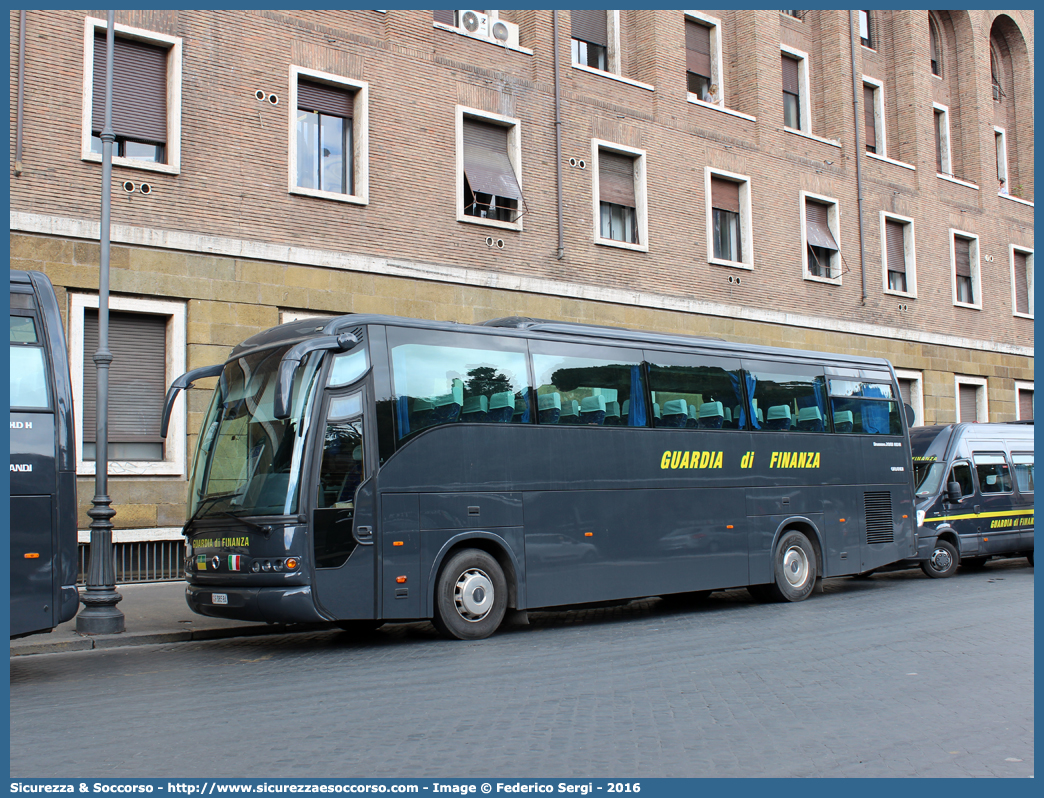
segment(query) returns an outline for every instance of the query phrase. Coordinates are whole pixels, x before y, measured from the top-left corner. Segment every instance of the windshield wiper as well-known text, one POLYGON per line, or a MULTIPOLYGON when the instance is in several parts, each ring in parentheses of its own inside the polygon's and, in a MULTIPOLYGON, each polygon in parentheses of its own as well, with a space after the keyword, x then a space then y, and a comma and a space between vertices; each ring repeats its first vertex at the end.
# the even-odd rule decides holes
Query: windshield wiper
POLYGON ((230 511, 226 510, 221 512, 222 515, 232 518, 263 534, 266 540, 269 538, 273 529, 271 525, 260 525, 243 517, 236 515, 230 511))
POLYGON ((183 535, 187 535, 192 526, 201 516, 204 509, 210 506, 219 500, 226 499, 240 495, 237 491, 212 495, 201 499, 195 511, 183 527, 183 535))

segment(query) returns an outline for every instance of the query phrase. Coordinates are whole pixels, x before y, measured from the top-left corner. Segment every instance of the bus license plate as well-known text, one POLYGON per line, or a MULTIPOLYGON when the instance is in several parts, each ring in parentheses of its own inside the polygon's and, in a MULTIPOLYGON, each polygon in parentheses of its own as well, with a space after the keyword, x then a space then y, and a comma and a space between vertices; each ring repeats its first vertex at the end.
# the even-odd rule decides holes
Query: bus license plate
POLYGON ((212 603, 216 605, 228 605, 228 599, 227 594, 221 593, 212 593, 212 603))

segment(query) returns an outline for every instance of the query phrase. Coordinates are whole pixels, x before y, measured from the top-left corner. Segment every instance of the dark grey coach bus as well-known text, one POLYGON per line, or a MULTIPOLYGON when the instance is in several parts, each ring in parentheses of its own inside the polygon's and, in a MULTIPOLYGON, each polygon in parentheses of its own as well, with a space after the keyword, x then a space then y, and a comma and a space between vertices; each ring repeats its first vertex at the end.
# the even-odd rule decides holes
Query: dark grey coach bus
POLYGON ((11 638, 49 630, 75 616, 78 606, 77 581, 77 520, 72 393, 64 330, 53 288, 47 277, 40 272, 11 271, 10 386, 10 476, 11 638))
POLYGON ((428 617, 444 635, 464 639, 486 638, 509 611, 741 587, 764 600, 803 600, 822 577, 861 573, 916 555, 909 436, 894 372, 886 360, 731 344, 716 340, 515 318, 470 325, 369 315, 289 323, 253 336, 235 348, 226 363, 183 374, 168 391, 167 414, 178 391, 207 376, 219 379, 196 446, 189 498, 187 600, 193 610, 204 615, 273 622, 339 622, 346 627, 428 617))

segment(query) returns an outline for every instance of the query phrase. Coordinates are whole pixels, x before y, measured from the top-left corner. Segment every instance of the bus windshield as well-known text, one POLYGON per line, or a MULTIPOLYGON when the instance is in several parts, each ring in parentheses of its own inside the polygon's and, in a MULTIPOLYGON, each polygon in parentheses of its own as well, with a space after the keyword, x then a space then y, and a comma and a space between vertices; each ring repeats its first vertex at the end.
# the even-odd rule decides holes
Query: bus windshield
POLYGON ((201 430, 191 483, 191 518, 219 515, 280 515, 296 512, 301 461, 312 393, 321 356, 316 352, 295 373, 292 391, 292 413, 289 419, 276 419, 273 412, 277 368, 289 345, 248 354, 226 365, 220 377, 211 406, 201 430))

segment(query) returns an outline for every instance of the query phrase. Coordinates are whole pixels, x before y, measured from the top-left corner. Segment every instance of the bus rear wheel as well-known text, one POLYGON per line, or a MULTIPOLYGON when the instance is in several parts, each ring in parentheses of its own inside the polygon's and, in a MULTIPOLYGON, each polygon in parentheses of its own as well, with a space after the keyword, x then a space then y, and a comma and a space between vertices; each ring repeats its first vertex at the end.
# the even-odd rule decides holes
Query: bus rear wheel
POLYGON ((808 539, 802 532, 793 529, 784 532, 776 548, 773 561, 774 582, 766 585, 749 586, 748 590, 754 598, 760 601, 785 601, 794 602, 804 600, 811 594, 818 576, 818 568, 814 549, 808 539))
POLYGON ((476 549, 467 549, 456 553, 442 567, 436 586, 433 623, 443 636, 451 639, 474 640, 486 638, 498 628, 506 613, 508 593, 506 580, 499 564, 489 553, 476 549))

